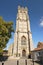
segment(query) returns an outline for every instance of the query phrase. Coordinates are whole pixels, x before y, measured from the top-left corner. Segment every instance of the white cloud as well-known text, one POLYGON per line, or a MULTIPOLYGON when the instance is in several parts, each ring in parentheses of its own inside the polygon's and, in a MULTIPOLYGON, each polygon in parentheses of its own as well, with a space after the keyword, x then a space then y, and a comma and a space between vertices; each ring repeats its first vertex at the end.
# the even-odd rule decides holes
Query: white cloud
POLYGON ((43 26, 43 21, 41 21, 40 24, 40 26, 43 26))
POLYGON ((43 27, 43 16, 40 20, 40 26, 43 27))

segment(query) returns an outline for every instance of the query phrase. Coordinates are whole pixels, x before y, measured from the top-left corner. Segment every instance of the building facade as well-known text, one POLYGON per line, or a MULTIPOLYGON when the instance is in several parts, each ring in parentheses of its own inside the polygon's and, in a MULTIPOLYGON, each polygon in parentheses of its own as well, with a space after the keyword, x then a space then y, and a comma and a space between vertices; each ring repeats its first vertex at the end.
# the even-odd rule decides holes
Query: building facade
POLYGON ((13 56, 18 57, 28 57, 28 56, 31 50, 32 51, 34 48, 33 46, 32 35, 30 27, 30 22, 28 14, 28 10, 26 6, 25 8, 23 7, 18 6, 18 10, 16 22, 16 29, 14 37, 14 43, 13 56))
POLYGON ((34 49, 31 54, 33 60, 35 61, 43 61, 43 42, 39 42, 37 46, 38 47, 34 49), (33 58, 34 58, 35 59, 33 59, 33 58))
POLYGON ((8 56, 13 56, 13 50, 14 46, 13 48, 14 44, 11 44, 8 49, 8 56))

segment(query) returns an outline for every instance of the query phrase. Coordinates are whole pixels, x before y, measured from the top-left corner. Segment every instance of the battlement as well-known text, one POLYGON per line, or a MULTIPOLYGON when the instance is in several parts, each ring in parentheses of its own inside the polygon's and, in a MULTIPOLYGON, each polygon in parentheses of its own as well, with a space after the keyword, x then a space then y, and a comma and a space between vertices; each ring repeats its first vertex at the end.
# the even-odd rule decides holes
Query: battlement
POLYGON ((23 8, 25 7, 18 6, 18 13, 28 13, 28 11, 27 7, 23 8))

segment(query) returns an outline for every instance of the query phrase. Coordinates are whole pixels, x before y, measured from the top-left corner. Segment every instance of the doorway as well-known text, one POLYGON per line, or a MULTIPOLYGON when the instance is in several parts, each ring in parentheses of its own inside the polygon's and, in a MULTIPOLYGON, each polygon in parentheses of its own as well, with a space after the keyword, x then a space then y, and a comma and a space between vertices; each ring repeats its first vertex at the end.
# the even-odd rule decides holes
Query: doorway
POLYGON ((22 50, 22 56, 25 57, 26 57, 26 50, 22 50))

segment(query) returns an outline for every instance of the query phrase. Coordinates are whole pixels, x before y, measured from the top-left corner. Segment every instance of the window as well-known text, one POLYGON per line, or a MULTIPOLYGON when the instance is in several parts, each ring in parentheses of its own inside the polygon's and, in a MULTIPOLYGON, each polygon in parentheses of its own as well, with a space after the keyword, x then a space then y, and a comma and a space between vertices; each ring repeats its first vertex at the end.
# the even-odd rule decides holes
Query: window
POLYGON ((21 45, 26 45, 26 40, 25 36, 22 36, 21 41, 21 45))
POLYGON ((41 52, 38 52, 40 57, 41 53, 41 52))

